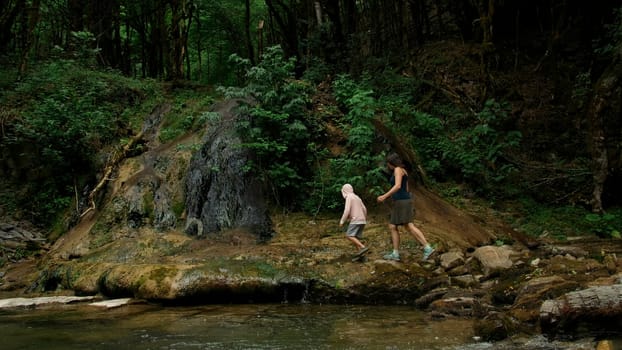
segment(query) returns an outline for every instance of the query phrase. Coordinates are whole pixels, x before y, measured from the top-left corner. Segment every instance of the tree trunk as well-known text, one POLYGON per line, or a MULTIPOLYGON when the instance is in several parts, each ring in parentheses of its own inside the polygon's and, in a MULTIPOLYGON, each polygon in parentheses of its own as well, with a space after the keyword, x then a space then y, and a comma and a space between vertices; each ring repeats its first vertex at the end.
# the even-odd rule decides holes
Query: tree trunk
POLYGON ((620 110, 610 110, 613 105, 617 105, 611 101, 619 100, 621 85, 620 78, 622 74, 622 46, 613 60, 595 84, 592 98, 588 107, 586 119, 588 123, 588 148, 592 157, 591 161, 593 176, 592 204, 592 212, 603 213, 602 195, 604 190, 605 182, 608 176, 609 163, 607 145, 607 138, 605 121, 608 117, 615 118, 619 118, 620 110))
POLYGON ((323 18, 321 4, 319 1, 314 1, 314 8, 317 24, 318 22, 318 26, 322 26, 323 22, 323 18))
POLYGON ((132 32, 129 21, 126 17, 125 29, 126 33, 123 43, 124 50, 123 59, 123 70, 126 75, 134 75, 132 67, 132 56, 131 51, 132 45, 131 47, 132 32))
POLYGON ((24 44, 22 48, 22 53, 19 70, 20 75, 24 74, 26 70, 28 61, 29 53, 32 46, 33 40, 33 33, 37 24, 39 21, 39 16, 40 0, 34 0, 29 8, 27 9, 25 18, 27 18, 27 23, 23 34, 24 40, 24 44))
POLYGON ((151 35, 148 48, 149 53, 147 57, 149 62, 148 67, 149 76, 155 78, 161 78, 166 74, 171 74, 167 71, 171 66, 169 62, 171 49, 168 34, 166 22, 166 12, 163 1, 157 1, 157 7, 148 19, 151 21, 147 25, 151 27, 151 35))
POLYGON ((556 300, 545 300, 540 309, 540 324, 544 333, 564 333, 576 335, 577 330, 592 332, 619 331, 622 321, 622 283, 617 285, 592 287, 587 289, 568 293, 556 300))
POLYGON ((201 26, 201 22, 200 11, 201 10, 197 9, 196 14, 196 31, 197 35, 196 35, 197 57, 197 80, 201 81, 202 79, 202 43, 201 26))
POLYGON ((87 25, 89 27, 79 30, 87 30, 93 34, 96 39, 97 46, 100 50, 98 57, 99 63, 104 66, 119 68, 121 61, 121 53, 120 38, 118 37, 119 27, 120 3, 116 0, 99 0, 88 2, 85 9, 87 25))
POLYGON ((299 20, 296 14, 296 9, 291 5, 286 5, 282 0, 266 0, 265 2, 270 14, 270 16, 276 23, 284 40, 283 42, 284 46, 283 49, 287 57, 294 57, 301 58, 299 43, 299 34, 297 28, 297 23, 299 20))
POLYGON ((182 37, 183 39, 183 52, 184 52, 183 56, 186 62, 186 79, 191 80, 191 58, 189 53, 189 49, 188 45, 189 41, 189 35, 192 23, 193 15, 193 11, 195 7, 189 4, 186 4, 185 11, 185 17, 184 15, 185 23, 182 37))
POLYGON ((185 4, 184 0, 170 0, 171 14, 171 22, 169 28, 170 45, 169 58, 167 67, 168 74, 167 78, 171 80, 183 79, 184 46, 184 30, 185 4))
POLYGON ((245 0, 245 31, 247 51, 248 57, 252 65, 254 66, 256 61, 254 51, 251 34, 251 25, 250 23, 251 19, 250 4, 250 0, 245 0))
POLYGON ((495 0, 480 0, 479 10, 480 16, 480 27, 482 31, 482 43, 480 53, 480 62, 481 70, 480 75, 481 85, 483 90, 480 95, 482 99, 481 103, 487 99, 489 82, 488 75, 488 67, 490 58, 495 49, 493 41, 493 21, 495 10, 495 0))
POLYGON ((26 0, 17 0, 14 4, 6 3, 3 2, 2 6, 0 6, 0 52, 6 52, 5 50, 12 38, 12 28, 16 21, 18 16, 22 15, 25 10, 26 6, 26 0))
POLYGON ((85 30, 86 25, 84 21, 86 16, 85 12, 86 10, 87 4, 86 0, 68 0, 67 2, 68 18, 70 27, 69 28, 70 31, 81 31, 85 30))

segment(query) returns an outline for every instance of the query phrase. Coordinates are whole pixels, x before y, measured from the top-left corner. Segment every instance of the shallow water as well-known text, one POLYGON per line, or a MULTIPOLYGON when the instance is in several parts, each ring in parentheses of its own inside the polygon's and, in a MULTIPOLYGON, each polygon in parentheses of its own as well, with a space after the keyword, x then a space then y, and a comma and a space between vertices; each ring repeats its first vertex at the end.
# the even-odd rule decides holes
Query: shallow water
MULTIPOLYGON (((285 304, 254 305, 220 305, 181 307, 164 307, 146 304, 138 304, 112 309, 104 309, 81 305, 69 305, 32 309, 0 310, 0 349, 6 350, 19 349, 392 349, 517 349, 521 348, 542 349, 565 349, 569 347, 531 339, 532 346, 524 347, 525 341, 521 345, 478 343, 473 340, 472 321, 463 319, 429 320, 421 310, 403 306, 292 305, 285 304)), ((574 347, 575 349, 594 348, 590 342, 589 347, 574 347)))
POLYGON ((5 349, 167 349, 361 349, 442 349, 452 345, 464 344, 472 339, 471 321, 462 320, 427 321, 423 312, 406 307, 293 305, 225 305, 193 307, 162 307, 150 305, 130 305, 115 309, 105 310, 91 307, 68 305, 61 308, 2 311, 0 315, 0 333, 2 337, 0 348, 5 349))

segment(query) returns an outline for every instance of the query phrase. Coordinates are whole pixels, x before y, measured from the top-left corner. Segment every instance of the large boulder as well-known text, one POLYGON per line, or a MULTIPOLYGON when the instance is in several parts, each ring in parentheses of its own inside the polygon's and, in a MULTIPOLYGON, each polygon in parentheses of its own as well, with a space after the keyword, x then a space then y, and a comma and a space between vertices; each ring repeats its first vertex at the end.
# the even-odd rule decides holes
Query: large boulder
POLYGON ((235 101, 228 101, 214 106, 214 110, 221 114, 222 118, 209 127, 201 149, 193 155, 186 179, 186 233, 199 236, 234 228, 247 229, 258 236, 259 240, 267 240, 273 236, 272 222, 269 215, 261 182, 248 168, 251 154, 243 146, 236 132, 235 121, 237 117, 235 107, 239 104, 235 101))

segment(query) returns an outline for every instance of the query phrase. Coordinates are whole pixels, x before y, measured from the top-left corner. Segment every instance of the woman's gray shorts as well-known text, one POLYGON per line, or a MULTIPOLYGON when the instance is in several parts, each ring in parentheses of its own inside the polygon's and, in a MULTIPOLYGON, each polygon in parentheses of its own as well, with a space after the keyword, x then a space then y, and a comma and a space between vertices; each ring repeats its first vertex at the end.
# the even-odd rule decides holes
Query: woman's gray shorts
POLYGON ((355 237, 359 239, 363 238, 362 237, 363 230, 365 226, 365 224, 349 224, 347 229, 346 234, 349 237, 355 237))
POLYGON ((412 199, 406 199, 402 200, 397 200, 393 201, 393 206, 390 219, 390 224, 397 225, 404 225, 409 223, 413 221, 414 215, 414 209, 412 203, 412 199))

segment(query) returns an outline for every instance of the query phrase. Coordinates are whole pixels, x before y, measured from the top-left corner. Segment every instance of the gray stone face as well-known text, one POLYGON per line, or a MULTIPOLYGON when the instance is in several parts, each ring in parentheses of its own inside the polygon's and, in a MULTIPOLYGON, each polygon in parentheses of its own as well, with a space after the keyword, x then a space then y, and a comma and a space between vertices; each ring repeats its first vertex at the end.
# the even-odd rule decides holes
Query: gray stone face
POLYGON ((43 233, 27 228, 22 227, 18 224, 4 222, 0 222, 0 245, 3 253, 13 253, 19 250, 31 249, 35 250, 47 243, 47 240, 43 233))
POLYGON ((204 235, 233 228, 241 228, 246 229, 255 234, 262 240, 270 239, 273 235, 272 223, 269 216, 263 193, 261 182, 254 173, 248 170, 250 153, 241 145, 241 141, 235 133, 234 119, 238 117, 233 113, 237 103, 230 101, 216 108, 224 116, 217 124, 211 125, 204 139, 202 148, 192 158, 186 181, 185 191, 187 216, 186 225, 188 234, 198 234, 200 230, 204 235), (201 231, 196 224, 196 219, 202 223, 201 231))

